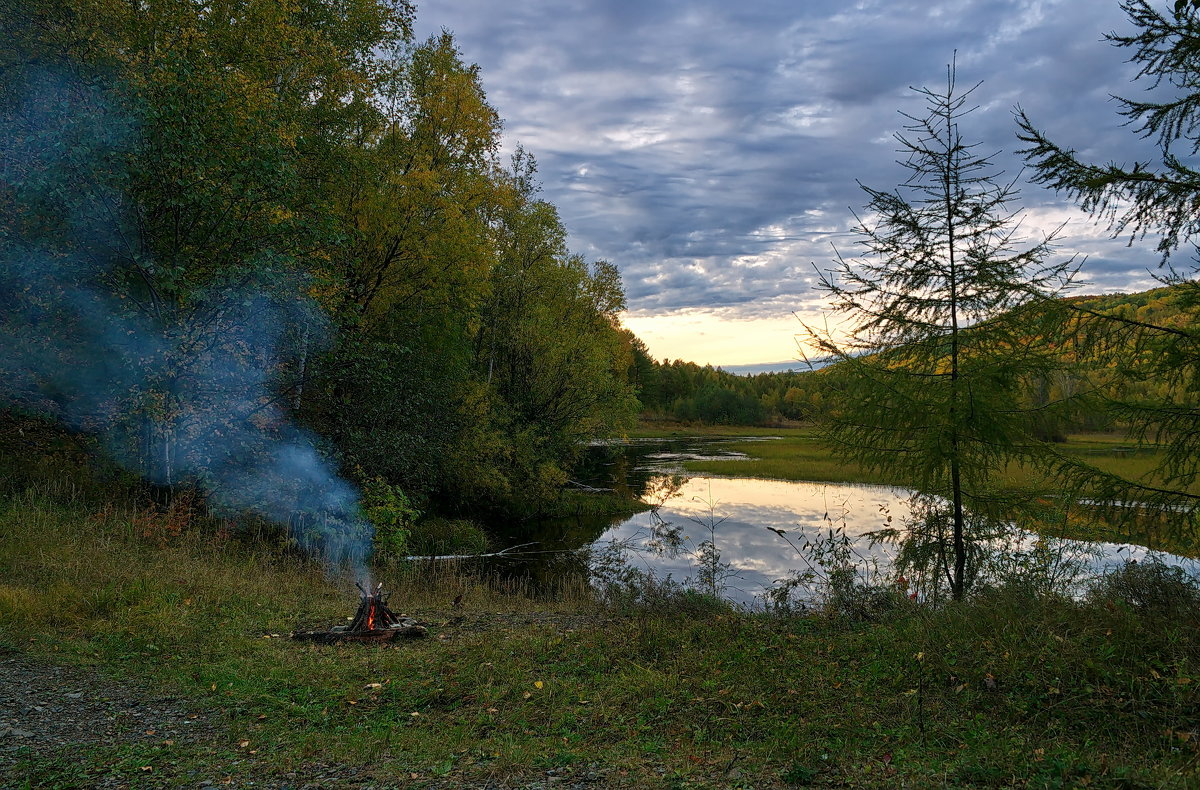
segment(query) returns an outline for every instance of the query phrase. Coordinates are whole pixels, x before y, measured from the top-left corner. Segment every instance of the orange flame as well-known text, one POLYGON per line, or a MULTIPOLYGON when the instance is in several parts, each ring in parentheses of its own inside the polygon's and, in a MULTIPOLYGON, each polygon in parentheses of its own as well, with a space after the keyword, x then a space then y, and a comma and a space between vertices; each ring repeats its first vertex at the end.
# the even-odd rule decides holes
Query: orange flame
POLYGON ((371 600, 369 607, 367 622, 368 630, 374 630, 375 612, 375 604, 373 600, 371 600))

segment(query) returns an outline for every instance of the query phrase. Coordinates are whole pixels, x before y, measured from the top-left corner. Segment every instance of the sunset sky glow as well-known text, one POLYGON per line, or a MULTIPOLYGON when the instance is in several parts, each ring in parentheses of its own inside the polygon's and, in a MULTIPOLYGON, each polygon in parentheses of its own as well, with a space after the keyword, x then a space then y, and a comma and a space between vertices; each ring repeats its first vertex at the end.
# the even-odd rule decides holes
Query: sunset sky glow
MULTIPOLYGON (((1123 127, 1111 95, 1139 96, 1125 53, 1102 41, 1104 33, 1130 29, 1115 0, 889 0, 729 3, 724 0, 513 0, 430 0, 417 6, 417 36, 422 39, 444 28, 454 31, 465 60, 479 64, 486 93, 505 121, 506 150, 520 142, 537 157, 544 196, 559 207, 574 252, 611 261, 621 268, 630 304, 624 322, 647 343, 653 356, 720 365, 795 362, 799 320, 821 322, 821 296, 813 291, 814 267, 828 266, 835 245, 846 254, 854 253, 853 214, 866 200, 856 182, 889 189, 905 178, 892 136, 904 122, 898 111, 920 114, 924 106, 909 86, 940 86, 956 49, 960 83, 984 82, 975 95, 980 106, 962 125, 965 138, 979 141, 1010 179, 1021 171, 1012 112, 1018 103, 1054 139, 1099 162, 1145 160, 1153 150, 1123 127)), ((1131 248, 1044 188, 1024 184, 1021 199, 1028 212, 1022 228, 1033 238, 1066 220, 1059 253, 1087 255, 1080 293, 1150 288, 1158 262, 1151 239, 1131 248)))

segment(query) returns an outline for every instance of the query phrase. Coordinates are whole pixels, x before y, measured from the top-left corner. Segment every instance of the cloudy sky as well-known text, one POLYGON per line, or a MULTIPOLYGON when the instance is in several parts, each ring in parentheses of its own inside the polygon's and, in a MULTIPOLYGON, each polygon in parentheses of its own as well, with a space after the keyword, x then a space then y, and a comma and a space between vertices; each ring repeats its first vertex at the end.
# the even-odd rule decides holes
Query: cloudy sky
MULTIPOLYGON (((727 366, 795 361, 797 317, 820 321, 821 296, 813 290, 813 265, 827 267, 834 247, 853 253, 852 212, 866 201, 855 180, 886 190, 904 179, 893 135, 903 124, 898 110, 920 115, 924 105, 911 86, 943 87, 947 65, 956 50, 960 85, 984 81, 974 95, 980 107, 961 124, 965 137, 1001 153, 995 160, 1010 178, 1020 173, 1012 110, 1019 103, 1053 139, 1099 161, 1131 162, 1149 152, 1121 123, 1110 94, 1135 95, 1126 53, 1100 40, 1106 32, 1130 29, 1115 0, 560 0, 418 0, 417 33, 422 39, 444 28, 454 32, 465 60, 479 64, 486 93, 505 121, 506 147, 521 143, 538 159, 545 197, 558 206, 575 252, 612 261, 621 268, 630 306, 624 322, 646 341, 654 356, 727 366)), ((1153 242, 1131 249, 1050 192, 1025 184, 1020 199, 1027 212, 1024 227, 1032 237, 1067 220, 1059 252, 1087 254, 1081 293, 1152 288, 1153 242)))

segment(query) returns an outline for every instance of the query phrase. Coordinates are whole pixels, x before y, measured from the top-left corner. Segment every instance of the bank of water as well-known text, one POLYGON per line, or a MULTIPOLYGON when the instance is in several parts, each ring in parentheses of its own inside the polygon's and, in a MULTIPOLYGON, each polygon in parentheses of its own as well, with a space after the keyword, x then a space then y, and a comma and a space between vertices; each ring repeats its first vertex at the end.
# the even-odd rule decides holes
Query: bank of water
MULTIPOLYGON (((770 437, 680 437, 593 445, 575 483, 617 490, 641 497, 656 508, 627 518, 583 517, 550 520, 522 529, 521 542, 533 542, 529 553, 502 560, 497 569, 526 576, 537 584, 549 587, 567 574, 587 573, 599 555, 621 555, 627 564, 659 577, 703 587, 706 558, 701 545, 710 541, 719 554, 719 585, 722 596, 742 605, 760 607, 768 590, 799 573, 825 570, 814 563, 822 545, 845 536, 849 542, 846 549, 864 574, 886 575, 896 552, 892 544, 873 542, 868 535, 882 529, 899 527, 910 513, 911 491, 902 488, 846 483, 796 482, 734 477, 693 476, 681 481, 671 479, 686 474, 683 465, 687 460, 744 458, 727 447, 734 442, 771 441, 770 437)), ((1132 560, 1145 561, 1148 553, 1143 547, 1108 543, 1087 544, 1065 541, 1057 548, 1064 559, 1084 564, 1094 572, 1132 560)), ((1170 564, 1181 565, 1193 573, 1200 570, 1194 560, 1163 554, 1153 555, 1170 564)), ((1031 536, 1013 546, 1018 551, 1030 548, 1036 538, 1031 536)))

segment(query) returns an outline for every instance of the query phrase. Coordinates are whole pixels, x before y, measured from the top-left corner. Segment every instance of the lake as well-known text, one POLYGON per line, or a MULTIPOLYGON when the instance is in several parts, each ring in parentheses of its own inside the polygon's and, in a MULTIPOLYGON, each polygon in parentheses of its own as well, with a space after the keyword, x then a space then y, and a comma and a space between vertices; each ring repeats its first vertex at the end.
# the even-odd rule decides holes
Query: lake
MULTIPOLYGON (((910 510, 911 491, 894 487, 843 483, 795 482, 731 477, 692 476, 676 490, 663 490, 669 476, 682 474, 685 460, 740 457, 728 449, 729 443, 748 441, 743 437, 684 437, 668 439, 641 439, 594 444, 574 481, 586 486, 624 490, 656 506, 656 510, 625 518, 584 517, 546 521, 537 525, 532 536, 538 552, 498 563, 548 585, 564 573, 584 571, 586 562, 578 550, 590 547, 593 553, 621 550, 627 563, 662 578, 697 583, 704 563, 701 543, 712 541, 720 555, 721 595, 744 606, 762 607, 765 592, 782 580, 810 568, 811 552, 798 551, 805 543, 828 538, 831 529, 846 536, 861 565, 886 571, 896 550, 889 544, 872 546, 866 534, 888 527, 898 527, 910 510)), ((1142 546, 1062 541, 1055 546, 1097 573, 1131 559, 1144 560, 1149 553, 1142 546)), ((1154 556, 1196 574, 1199 566, 1190 559, 1155 552, 1154 556)), ((1014 549, 1025 552, 1036 543, 1036 535, 1018 539, 1014 549)))

